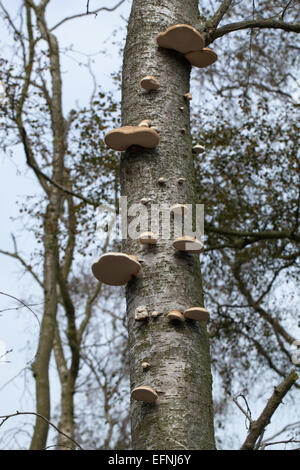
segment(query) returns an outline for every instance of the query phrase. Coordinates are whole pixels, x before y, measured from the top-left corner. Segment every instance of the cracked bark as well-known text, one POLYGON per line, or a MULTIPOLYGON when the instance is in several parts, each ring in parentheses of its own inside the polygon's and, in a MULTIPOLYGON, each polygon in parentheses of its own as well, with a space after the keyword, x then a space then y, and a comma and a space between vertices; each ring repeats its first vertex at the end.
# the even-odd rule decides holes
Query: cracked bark
MULTIPOLYGON (((215 449, 211 387, 212 383, 210 364, 209 344, 205 324, 188 321, 178 325, 170 323, 164 315, 141 322, 134 322, 134 312, 139 305, 146 305, 149 311, 167 312, 173 309, 182 310, 195 305, 203 306, 202 281, 198 257, 183 253, 175 255, 171 240, 159 239, 156 247, 144 250, 136 240, 126 239, 123 248, 125 252, 138 255, 143 261, 143 277, 130 282, 126 288, 130 359, 131 388, 143 384, 152 385, 159 393, 159 400, 155 405, 131 402, 132 445, 134 449, 215 449), (143 361, 149 362, 152 366, 146 371, 140 366, 143 361)), ((189 102, 183 97, 189 90, 190 66, 183 56, 173 51, 157 48, 156 35, 173 24, 185 23, 198 27, 200 19, 197 0, 187 0, 183 9, 181 0, 151 2, 144 0, 134 0, 130 17, 123 64, 122 125, 136 125, 144 119, 150 119, 152 125, 159 127, 161 143, 154 151, 132 147, 121 157, 121 194, 128 197, 128 208, 133 203, 137 203, 144 197, 150 198, 157 204, 196 203, 193 160, 191 146, 189 102), (156 92, 146 94, 140 86, 141 77, 154 74, 160 80, 161 88, 156 92), (162 186, 157 182, 161 176, 168 181, 162 186), (177 178, 185 178, 185 184, 177 185, 177 178), (185 135, 180 131, 186 129, 185 135)))

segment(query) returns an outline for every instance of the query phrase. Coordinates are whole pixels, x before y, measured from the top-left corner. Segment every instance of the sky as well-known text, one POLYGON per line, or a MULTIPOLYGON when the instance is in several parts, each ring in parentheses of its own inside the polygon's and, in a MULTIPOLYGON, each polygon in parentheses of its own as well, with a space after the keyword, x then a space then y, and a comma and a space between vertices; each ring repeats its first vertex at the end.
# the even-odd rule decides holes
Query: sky
MULTIPOLYGON (((124 4, 114 12, 102 12, 96 16, 88 16, 67 22, 55 31, 62 48, 73 45, 72 59, 63 54, 62 57, 64 110, 67 111, 76 105, 81 106, 88 103, 93 85, 93 80, 87 70, 79 64, 86 59, 86 54, 92 54, 94 62, 92 68, 98 83, 104 91, 109 91, 113 86, 111 75, 120 69, 122 58, 120 52, 124 39, 126 22, 130 9, 131 0, 126 0, 124 4)), ((28 386, 24 374, 20 374, 32 359, 35 352, 39 326, 35 316, 18 302, 0 293, 0 415, 14 412, 18 409, 34 409, 34 399, 33 388, 28 386), (1 356, 5 350, 10 351, 5 357, 1 356), (10 382, 6 387, 2 388, 6 382, 10 382), (18 374, 18 379, 11 380, 18 374)), ((0 239, 0 249, 9 251, 13 249, 11 233, 16 236, 18 247, 24 257, 28 256, 33 247, 33 241, 30 235, 18 221, 12 219, 18 216, 19 210, 16 201, 37 192, 38 188, 31 170, 25 166, 23 152, 19 149, 15 150, 12 158, 5 154, 0 150, 0 218, 1 222, 0 239)), ((35 304, 38 300, 40 291, 24 273, 14 259, 0 255, 0 291, 4 293, 35 304)), ((47 13, 48 23, 54 25, 64 17, 85 11, 86 0, 51 0, 47 13)), ((232 429, 245 437, 244 422, 238 410, 232 410, 232 429)), ((0 24, 0 49, 3 56, 9 55, 10 51, 4 45, 9 44, 11 40, 2 24, 0 24)), ((10 12, 17 11, 20 5, 20 0, 3 0, 3 4, 10 12)), ((90 0, 90 11, 100 6, 115 5, 117 1, 109 1, 90 0)), ((0 431, 0 448, 5 448, 6 440, 0 431)), ((16 426, 16 422, 6 425, 6 431, 16 426)), ((253 409, 260 409, 260 404, 252 403, 253 409)), ((31 305, 34 311, 39 311, 39 305, 31 305)), ((285 416, 284 420, 293 421, 293 416, 285 416)), ((284 419, 279 415, 277 422, 284 419)), ((54 380, 55 391, 58 385, 54 380)), ((266 397, 265 394, 262 398, 264 403, 266 397)), ((31 373, 27 371, 27 376, 31 373)), ((30 423, 30 419, 25 420, 30 423)))

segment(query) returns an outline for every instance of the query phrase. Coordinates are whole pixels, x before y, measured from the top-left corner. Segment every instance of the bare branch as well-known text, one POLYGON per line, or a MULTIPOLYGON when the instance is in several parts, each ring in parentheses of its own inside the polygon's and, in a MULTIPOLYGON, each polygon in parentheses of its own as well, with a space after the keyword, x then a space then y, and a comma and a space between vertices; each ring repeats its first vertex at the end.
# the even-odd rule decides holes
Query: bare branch
POLYGON ((2 419, 2 422, 0 423, 0 427, 10 418, 17 416, 24 415, 33 415, 41 419, 54 428, 57 432, 65 437, 74 443, 80 450, 84 450, 80 445, 80 444, 73 439, 62 431, 56 426, 46 418, 38 413, 34 412, 22 412, 16 411, 18 412, 8 415, 0 416, 0 419, 2 419))
POLYGON ((267 425, 269 424, 272 417, 275 412, 285 396, 291 388, 295 383, 298 378, 294 368, 290 373, 279 386, 275 387, 272 395, 268 401, 263 411, 257 420, 252 422, 250 425, 250 429, 247 437, 244 443, 241 448, 241 450, 254 450, 256 442, 264 431, 267 425))
POLYGON ((11 298, 19 302, 25 307, 29 309, 33 314, 37 320, 39 324, 40 327, 40 322, 38 317, 36 313, 26 304, 21 300, 13 296, 3 292, 0 292, 0 294, 11 298))
POLYGON ((232 0, 224 0, 216 12, 211 18, 208 22, 206 28, 207 31, 215 30, 232 4, 232 0))
POLYGON ((65 18, 55 25, 50 29, 51 32, 66 22, 71 20, 89 15, 96 15, 100 12, 102 11, 106 11, 110 12, 115 10, 124 3, 125 0, 120 0, 115 6, 110 8, 106 7, 102 7, 92 11, 89 11, 88 6, 89 1, 87 4, 87 10, 85 13, 77 14, 65 18))
MULTIPOLYGON (((31 152, 29 147, 27 134, 23 125, 21 131, 21 138, 23 145, 26 157, 26 161, 29 167, 32 168, 35 173, 41 182, 41 178, 43 178, 58 189, 67 194, 73 196, 94 207, 97 206, 97 202, 88 199, 81 195, 77 194, 61 185, 52 179, 47 175, 41 171, 33 159, 33 156, 31 152)), ((49 188, 45 189, 45 184, 43 186, 47 193, 49 188)))
POLYGON ((266 29, 281 29, 288 32, 293 32, 300 33, 300 23, 288 23, 283 21, 279 21, 272 19, 257 19, 255 20, 248 20, 229 24, 221 27, 217 29, 206 37, 206 43, 209 44, 214 41, 214 40, 232 32, 245 29, 251 29, 255 28, 266 29))

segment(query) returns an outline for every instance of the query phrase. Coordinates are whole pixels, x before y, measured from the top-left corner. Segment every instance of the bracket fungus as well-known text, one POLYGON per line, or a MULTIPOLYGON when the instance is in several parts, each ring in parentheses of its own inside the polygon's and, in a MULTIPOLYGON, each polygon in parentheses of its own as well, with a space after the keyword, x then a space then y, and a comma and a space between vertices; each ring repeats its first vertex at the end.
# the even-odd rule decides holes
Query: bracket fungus
POLYGON ((142 147, 151 149, 156 147, 160 143, 159 134, 154 130, 149 127, 145 127, 140 125, 138 126, 125 126, 108 132, 105 137, 105 141, 106 145, 114 150, 120 151, 124 151, 128 149, 131 145, 137 145, 142 147))
POLYGON ((132 399, 139 401, 141 401, 147 403, 153 403, 157 400, 158 396, 157 392, 150 386, 144 385, 136 387, 132 390, 131 395, 132 399))
POLYGON ((160 88, 160 84, 158 80, 155 76, 147 76, 143 77, 140 83, 141 87, 145 89, 147 91, 154 91, 159 89, 160 88))
POLYGON ((185 184, 183 183, 187 180, 186 179, 182 177, 177 179, 177 183, 180 185, 185 184))
POLYGON ((186 212, 188 214, 190 211, 188 207, 183 204, 177 204, 173 206, 172 206, 170 210, 170 213, 174 213, 172 214, 177 215, 183 216, 186 212))
POLYGON ((150 198, 141 198, 140 203, 146 205, 153 200, 150 198))
POLYGON ((196 29, 189 25, 185 24, 177 24, 166 29, 166 31, 159 33, 156 39, 159 46, 164 48, 171 49, 175 50, 183 54, 193 51, 197 51, 202 50, 205 44, 203 37, 196 29))
POLYGON ((149 316, 148 311, 146 306, 143 305, 138 307, 135 310, 135 321, 141 321, 145 320, 150 317, 149 316))
POLYGON ((181 251, 188 252, 194 254, 200 254, 203 249, 203 243, 199 240, 193 237, 187 236, 183 236, 179 238, 178 238, 173 241, 173 246, 177 251, 181 251))
POLYGON ((146 370, 150 368, 150 364, 147 362, 142 362, 141 367, 142 365, 143 370, 146 370))
POLYGON ((143 245, 155 245, 157 242, 157 238, 154 234, 153 232, 143 232, 139 237, 139 242, 143 245))
POLYGON ((184 318, 191 319, 198 321, 209 321, 210 317, 209 313, 207 309, 202 307, 192 307, 184 311, 184 318))
POLYGON ((161 313, 155 310, 156 311, 152 311, 151 316, 151 317, 156 318, 160 316, 161 314, 161 313))
POLYGON ((118 286, 125 285, 132 277, 137 275, 141 268, 138 258, 132 255, 121 253, 110 252, 102 255, 100 257, 92 266, 92 271, 95 277, 100 281, 106 284, 114 286, 118 286))
POLYGON ((185 58, 189 61, 191 65, 200 68, 204 68, 209 66, 216 62, 216 61, 218 57, 217 55, 212 49, 208 48, 204 48, 201 50, 193 51, 189 51, 189 52, 185 54, 185 58))
POLYGON ((197 144, 194 147, 193 145, 192 151, 193 153, 198 155, 199 154, 203 153, 205 151, 205 147, 203 145, 197 144))
POLYGON ((189 93, 184 94, 184 98, 188 101, 191 101, 192 99, 192 94, 188 92, 189 93))
POLYGON ((150 127, 151 123, 150 120, 145 120, 141 121, 138 125, 138 127, 150 127))
POLYGON ((158 184, 163 185, 165 184, 167 180, 165 178, 161 177, 158 179, 158 184))
POLYGON ((176 310, 171 310, 167 315, 168 320, 175 320, 184 321, 184 316, 180 311, 176 310))

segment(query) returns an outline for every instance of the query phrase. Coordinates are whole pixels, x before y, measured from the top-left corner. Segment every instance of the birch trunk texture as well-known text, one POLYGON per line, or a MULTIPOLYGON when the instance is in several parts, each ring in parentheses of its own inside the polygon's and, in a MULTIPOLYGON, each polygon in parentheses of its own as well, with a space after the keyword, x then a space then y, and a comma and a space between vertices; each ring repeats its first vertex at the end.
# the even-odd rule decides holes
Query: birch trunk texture
MULTIPOLYGON (((197 256, 185 253, 175 253, 171 240, 159 239, 156 248, 143 249, 136 240, 129 239, 124 240, 123 252, 137 255, 142 262, 143 276, 128 283, 126 291, 130 357, 131 388, 144 384, 152 386, 160 395, 156 404, 131 403, 132 449, 215 449, 213 419, 212 386, 209 345, 205 322, 200 324, 190 320, 178 324, 167 321, 166 314, 173 309, 183 310, 193 306, 203 306, 203 295, 200 263, 197 256), (145 304, 150 312, 155 310, 162 313, 159 317, 136 323, 134 318, 135 308, 145 304), (140 366, 144 360, 152 366, 146 371, 140 366)), ((121 195, 128 197, 128 207, 144 198, 150 198, 154 204, 192 204, 196 202, 193 159, 191 146, 189 101, 183 97, 189 90, 190 66, 183 56, 174 51, 158 48, 156 41, 156 35, 172 25, 183 23, 199 28, 200 18, 197 0, 163 0, 157 1, 133 0, 124 55, 122 95, 122 125, 136 125, 147 118, 160 130, 160 144, 154 151, 131 146, 121 157, 121 195), (158 77, 161 86, 157 92, 146 93, 140 86, 140 81, 146 74, 158 77), (164 186, 158 184, 160 176, 167 180, 164 186), (185 178, 183 185, 177 183, 177 178, 185 178)))

